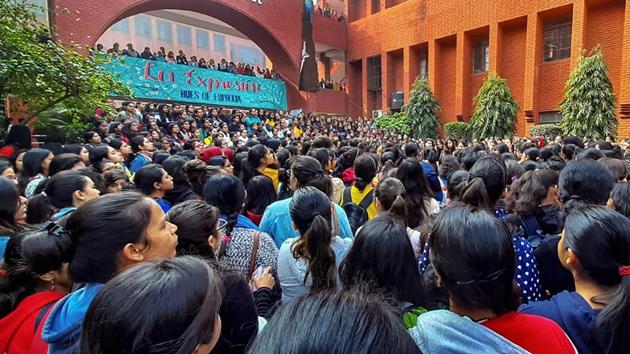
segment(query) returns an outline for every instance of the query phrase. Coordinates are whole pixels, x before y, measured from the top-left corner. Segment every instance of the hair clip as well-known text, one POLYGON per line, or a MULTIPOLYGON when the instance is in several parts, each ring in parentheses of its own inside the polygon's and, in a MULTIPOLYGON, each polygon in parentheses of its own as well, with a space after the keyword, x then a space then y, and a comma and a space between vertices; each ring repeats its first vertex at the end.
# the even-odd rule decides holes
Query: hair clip
POLYGON ((58 224, 53 221, 50 221, 44 225, 44 229, 51 235, 58 237, 62 237, 66 232, 63 226, 62 226, 58 224))
POLYGON ((505 270, 503 269, 497 271, 490 274, 484 276, 478 279, 474 279, 467 281, 457 281, 456 284, 459 285, 467 285, 475 283, 486 283, 491 282, 496 280, 503 274, 505 270))

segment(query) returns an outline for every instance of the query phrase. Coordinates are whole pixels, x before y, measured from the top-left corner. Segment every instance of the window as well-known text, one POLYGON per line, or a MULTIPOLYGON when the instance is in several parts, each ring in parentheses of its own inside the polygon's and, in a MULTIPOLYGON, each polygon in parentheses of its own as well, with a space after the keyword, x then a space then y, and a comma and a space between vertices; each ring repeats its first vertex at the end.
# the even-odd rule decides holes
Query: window
POLYGON ((544 29, 544 61, 546 62, 569 58, 571 54, 571 33, 572 29, 570 20, 557 23, 545 24, 544 29))
POLYGON ((372 91, 376 91, 381 90, 382 85, 381 84, 381 56, 375 56, 367 58, 367 70, 368 90, 372 91))
POLYGON ((252 65, 264 66, 265 62, 264 55, 259 49, 245 46, 235 46, 238 51, 236 55, 238 61, 241 62, 252 65))
POLYGON ((225 40, 225 36, 220 34, 214 33, 213 35, 214 47, 214 51, 225 54, 226 47, 225 40))
POLYGON ((161 20, 157 20, 157 28, 158 40, 167 42, 171 43, 173 39, 172 34, 172 29, 171 22, 161 20))
POLYGON ((152 26, 151 19, 147 16, 138 16, 134 18, 135 29, 136 35, 148 38, 152 38, 152 26))
POLYGON ((209 36, 207 31, 197 30, 196 31, 196 44, 197 48, 202 49, 209 49, 209 36))
POLYGON ((426 52, 422 52, 422 54, 420 55, 419 72, 419 76, 421 77, 425 77, 426 79, 428 72, 428 63, 427 54, 426 52))
POLYGON ((127 18, 128 19, 124 19, 118 22, 112 26, 112 31, 116 32, 125 33, 129 33, 129 19, 127 18))
POLYGON ((477 74, 487 72, 489 68, 489 47, 487 39, 478 39, 473 42, 473 74, 477 74))
POLYGON ((177 24, 176 28, 177 32, 177 34, 178 44, 181 45, 192 46, 191 29, 190 27, 183 25, 177 24))
POLYGON ((556 111, 557 112, 541 112, 540 115, 540 123, 558 123, 560 122, 562 117, 560 113, 556 111))

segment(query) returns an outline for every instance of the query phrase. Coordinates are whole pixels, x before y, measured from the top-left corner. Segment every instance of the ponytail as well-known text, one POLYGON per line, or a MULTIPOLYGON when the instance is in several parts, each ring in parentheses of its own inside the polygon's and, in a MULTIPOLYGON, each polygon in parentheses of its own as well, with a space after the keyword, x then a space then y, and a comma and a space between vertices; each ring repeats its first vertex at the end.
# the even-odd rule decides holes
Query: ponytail
POLYGON ((337 275, 336 260, 335 254, 331 247, 332 233, 329 223, 322 215, 316 214, 306 232, 294 243, 293 255, 295 259, 303 258, 307 260, 308 266, 303 283, 306 283, 307 277, 311 274, 312 283, 310 293, 336 289, 336 279, 337 275))
POLYGON ((597 331, 609 334, 610 341, 605 349, 604 353, 620 353, 626 351, 630 346, 630 319, 628 315, 630 312, 630 275, 620 275, 620 282, 615 291, 609 295, 605 296, 602 300, 606 302, 606 306, 600 311, 596 318, 595 325, 597 331))
POLYGON ((494 205, 490 201, 488 193, 484 180, 480 177, 475 177, 468 182, 462 193, 460 200, 466 204, 483 209, 492 210, 494 209, 494 205))
POLYGON ((32 225, 39 224, 49 219, 57 210, 52 204, 50 199, 46 193, 40 193, 29 199, 27 206, 28 212, 26 216, 26 222, 32 225))
POLYGON ((406 204, 404 198, 400 195, 398 195, 388 210, 389 213, 400 218, 404 221, 407 217, 407 211, 406 204))

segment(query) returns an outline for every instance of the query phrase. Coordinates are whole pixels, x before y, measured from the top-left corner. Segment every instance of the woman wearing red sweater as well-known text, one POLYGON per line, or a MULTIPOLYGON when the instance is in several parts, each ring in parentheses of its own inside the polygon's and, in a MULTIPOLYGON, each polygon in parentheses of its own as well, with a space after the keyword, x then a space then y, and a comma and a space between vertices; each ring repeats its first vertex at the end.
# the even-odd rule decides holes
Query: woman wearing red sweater
MULTIPOLYGON (((488 212, 469 206, 456 203, 443 211, 438 218, 432 230, 429 241, 431 262, 435 270, 438 286, 445 288, 448 293, 450 311, 469 319, 503 337, 531 353, 578 353, 562 329, 554 322, 543 317, 523 314, 516 312, 519 303, 520 291, 514 280, 515 274, 515 254, 510 233, 504 224, 488 212)), ((418 323, 423 323, 423 317, 419 316, 418 323)))
POLYGON ((43 343, 40 337, 35 335, 35 329, 46 313, 58 300, 68 293, 71 286, 71 282, 68 276, 68 241, 59 234, 60 227, 53 223, 46 228, 26 234, 20 234, 12 237, 7 246, 4 268, 8 273, 0 281, 0 353, 22 354, 31 352, 32 348, 40 347, 43 343))

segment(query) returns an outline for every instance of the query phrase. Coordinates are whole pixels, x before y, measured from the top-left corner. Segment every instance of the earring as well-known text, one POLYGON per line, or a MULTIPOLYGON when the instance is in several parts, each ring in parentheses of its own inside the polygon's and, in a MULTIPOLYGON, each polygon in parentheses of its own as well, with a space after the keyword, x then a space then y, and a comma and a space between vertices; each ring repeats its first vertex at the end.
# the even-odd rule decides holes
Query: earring
POLYGON ((55 291, 56 289, 55 281, 53 280, 51 280, 51 284, 50 291, 55 291))

